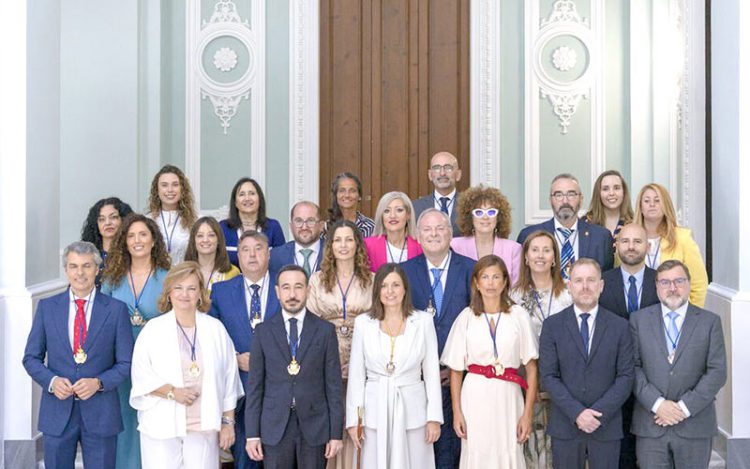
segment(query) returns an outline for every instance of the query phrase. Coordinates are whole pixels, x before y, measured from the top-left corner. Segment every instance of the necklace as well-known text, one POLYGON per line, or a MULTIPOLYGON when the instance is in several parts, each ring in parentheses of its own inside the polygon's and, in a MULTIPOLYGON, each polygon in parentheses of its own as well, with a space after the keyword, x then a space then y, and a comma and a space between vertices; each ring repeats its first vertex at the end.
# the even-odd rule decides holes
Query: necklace
POLYGON ((390 352, 389 361, 386 365, 386 372, 391 376, 395 371, 394 355, 396 339, 400 333, 404 323, 403 316, 394 335, 389 326, 387 321, 383 318, 383 323, 386 329, 389 336, 390 342, 390 352))

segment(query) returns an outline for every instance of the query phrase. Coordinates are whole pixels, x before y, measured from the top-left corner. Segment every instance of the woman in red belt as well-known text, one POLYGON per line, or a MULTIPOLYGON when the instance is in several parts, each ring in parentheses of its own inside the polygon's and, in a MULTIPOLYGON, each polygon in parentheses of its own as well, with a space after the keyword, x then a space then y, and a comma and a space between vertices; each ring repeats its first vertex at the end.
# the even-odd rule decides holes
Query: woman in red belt
POLYGON ((528 314, 520 306, 514 305, 509 296, 509 275, 505 264, 497 255, 482 257, 475 265, 472 276, 472 297, 470 305, 460 313, 453 325, 441 358, 442 363, 451 369, 450 385, 454 416, 453 423, 455 431, 462 440, 460 468, 525 468, 523 445, 531 434, 534 402, 538 387, 537 369, 538 343, 528 314), (521 365, 525 365, 528 382, 518 375, 517 370, 521 365))

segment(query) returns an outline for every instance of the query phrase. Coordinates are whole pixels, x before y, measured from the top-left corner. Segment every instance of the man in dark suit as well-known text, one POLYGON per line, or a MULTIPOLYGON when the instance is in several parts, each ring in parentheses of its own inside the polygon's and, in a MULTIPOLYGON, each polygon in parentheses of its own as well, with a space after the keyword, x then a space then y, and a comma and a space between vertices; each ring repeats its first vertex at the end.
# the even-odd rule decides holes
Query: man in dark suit
POLYGON ((115 467, 117 435, 123 428, 117 391, 117 386, 129 377, 133 346, 133 341, 127 305, 95 290, 95 281, 101 260, 98 250, 91 242, 74 242, 64 249, 63 264, 70 288, 64 292, 39 302, 25 350, 23 363, 29 375, 43 388, 38 427, 43 434, 45 466, 50 468, 73 469, 78 443, 81 445, 85 468, 111 468, 115 467))
POLYGON ((561 262, 561 271, 563 278, 567 280, 570 266, 579 258, 592 258, 598 262, 602 272, 610 270, 613 266, 613 240, 609 230, 603 227, 589 223, 582 219, 578 219, 578 213, 583 201, 583 197, 578 180, 570 174, 565 173, 556 176, 552 181, 550 195, 550 202, 555 217, 543 223, 526 227, 519 234, 517 241, 522 245, 528 235, 537 230, 547 231, 555 236, 560 252, 561 262))
MULTIPOLYGON (((255 328, 261 323, 277 313, 280 307, 274 286, 275 280, 268 268, 269 256, 268 241, 264 234, 251 230, 243 233, 238 243, 238 258, 242 274, 227 281, 214 284, 211 293, 211 309, 208 314, 222 321, 234 344, 240 375, 247 396, 247 380, 251 357, 250 351, 255 328)), ((250 460, 243 448, 245 436, 244 419, 238 418, 235 422, 236 443, 232 449, 236 469, 260 468, 260 465, 250 460)), ((245 398, 240 398, 235 412, 239 414, 244 410, 245 398)))
POLYGON ((461 236, 457 224, 457 209, 458 195, 456 185, 461 178, 462 173, 457 158, 449 152, 442 151, 435 154, 431 159, 428 177, 435 187, 433 192, 414 201, 413 205, 416 219, 418 220, 421 214, 429 208, 434 208, 443 212, 450 218, 453 236, 461 236))
MULTIPOLYGON (((450 250, 450 242, 452 238, 450 223, 448 217, 441 211, 433 208, 429 208, 421 214, 417 224, 419 243, 423 250, 422 254, 402 264, 410 283, 412 295, 412 302, 415 308, 433 313, 435 327, 438 340, 438 353, 441 354, 453 323, 461 311, 469 305, 471 277, 475 262, 450 250)), ((460 456, 461 442, 453 429, 452 418, 452 409, 449 385, 449 369, 442 367, 441 374, 444 422, 441 429, 441 436, 434 446, 437 468, 451 468, 458 467, 460 456)))
POLYGON ((333 325, 306 311, 307 284, 308 279, 303 269, 295 265, 287 265, 278 272, 276 291, 283 311, 258 327, 253 345, 245 416, 247 432, 246 450, 253 460, 264 461, 266 469, 325 468, 326 460, 332 458, 341 450, 344 419, 343 395, 337 337, 333 325))
POLYGON ((289 226, 294 240, 272 249, 270 256, 269 270, 273 273, 278 272, 283 266, 293 264, 301 266, 309 276, 320 269, 322 259, 324 242, 321 236, 324 224, 322 220, 319 206, 310 201, 301 201, 292 206, 289 226))
POLYGON ((657 291, 660 303, 638 311, 631 316, 630 325, 634 342, 635 364, 635 384, 634 391, 637 401, 634 409, 632 431, 637 436, 636 449, 640 467, 707 468, 710 460, 713 436, 718 433, 714 398, 727 380, 726 358, 721 321, 717 315, 688 303, 690 284, 690 273, 685 265, 675 260, 667 260, 657 268, 657 291))
POLYGON ((587 461, 590 469, 610 469, 618 466, 621 439, 623 435, 621 409, 631 392, 633 383, 633 349, 627 321, 597 304, 603 285, 599 265, 593 259, 581 258, 573 264, 570 274, 569 288, 574 304, 544 321, 541 334, 539 368, 544 390, 548 391, 553 403, 547 430, 552 439, 552 452, 554 468, 583 469, 587 461))
MULTIPOLYGON (((639 225, 631 223, 623 226, 617 240, 617 253, 622 265, 603 274, 604 289, 599 299, 599 305, 606 309, 615 313, 627 320, 637 310, 659 303, 656 288, 656 271, 646 266, 645 259, 648 246, 645 229, 639 225)), ((635 399, 632 393, 622 408, 624 436, 621 445, 619 469, 636 469, 636 437, 630 432, 635 399)))

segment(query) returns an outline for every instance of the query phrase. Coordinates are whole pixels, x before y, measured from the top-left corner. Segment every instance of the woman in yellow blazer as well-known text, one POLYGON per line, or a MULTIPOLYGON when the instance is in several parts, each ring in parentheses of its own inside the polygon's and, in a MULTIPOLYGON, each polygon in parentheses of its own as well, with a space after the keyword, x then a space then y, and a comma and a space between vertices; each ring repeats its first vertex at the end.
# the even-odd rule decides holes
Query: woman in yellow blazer
POLYGON ((677 226, 676 214, 672 200, 666 188, 656 183, 649 183, 642 188, 637 199, 635 217, 635 222, 640 224, 646 229, 649 245, 646 261, 647 266, 655 269, 664 261, 674 259, 683 262, 689 269, 691 280, 690 303, 700 307, 704 306, 708 285, 708 278, 705 266, 699 247, 693 239, 690 229, 677 226))

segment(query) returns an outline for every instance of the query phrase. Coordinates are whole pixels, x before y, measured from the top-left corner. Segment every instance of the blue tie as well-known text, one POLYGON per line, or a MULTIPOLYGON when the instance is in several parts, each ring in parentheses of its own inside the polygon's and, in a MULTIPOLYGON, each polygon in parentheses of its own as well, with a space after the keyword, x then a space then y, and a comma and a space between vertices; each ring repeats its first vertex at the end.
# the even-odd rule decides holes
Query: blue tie
POLYGON ((582 313, 580 316, 581 320, 581 324, 580 331, 583 342, 584 350, 588 357, 589 339, 589 327, 587 321, 591 314, 587 313, 582 313))
POLYGON ((674 353, 676 349, 679 337, 679 331, 677 327, 676 320, 679 315, 675 311, 670 311, 667 315, 669 319, 669 322, 667 330, 667 348, 670 354, 674 353))
POLYGON ((562 233, 564 240, 562 245, 561 254, 561 273, 564 279, 568 280, 568 272, 569 266, 574 260, 574 251, 571 243, 570 242, 570 238, 572 234, 572 230, 565 228, 557 228, 558 232, 562 233))
POLYGON ((289 335, 290 343, 291 348, 296 351, 298 344, 298 337, 297 318, 289 318, 289 327, 290 331, 289 335))
POLYGON ((441 280, 442 269, 436 268, 432 268, 431 271, 433 276, 432 293, 433 299, 435 303, 434 306, 436 309, 436 316, 440 318, 443 296, 443 288, 441 280))
POLYGON ((254 284, 249 287, 253 290, 251 298, 251 318, 260 317, 261 313, 261 302, 259 293, 260 285, 254 284))
POLYGON ((443 197, 439 198, 441 206, 440 210, 447 215, 449 214, 448 207, 448 202, 451 200, 447 197, 443 197))
POLYGON ((630 314, 639 309, 638 300, 639 300, 635 277, 631 275, 629 278, 629 285, 627 297, 628 301, 627 310, 629 314, 630 314))

